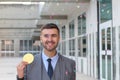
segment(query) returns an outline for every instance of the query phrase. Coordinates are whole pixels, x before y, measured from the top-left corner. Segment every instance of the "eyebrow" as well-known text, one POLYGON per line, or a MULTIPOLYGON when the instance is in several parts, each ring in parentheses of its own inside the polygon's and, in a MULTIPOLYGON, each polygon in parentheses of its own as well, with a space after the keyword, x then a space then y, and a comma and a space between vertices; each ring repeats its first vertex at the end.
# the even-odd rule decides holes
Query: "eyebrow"
POLYGON ((48 37, 49 36, 56 37, 58 35, 56 34, 43 34, 43 36, 48 37))

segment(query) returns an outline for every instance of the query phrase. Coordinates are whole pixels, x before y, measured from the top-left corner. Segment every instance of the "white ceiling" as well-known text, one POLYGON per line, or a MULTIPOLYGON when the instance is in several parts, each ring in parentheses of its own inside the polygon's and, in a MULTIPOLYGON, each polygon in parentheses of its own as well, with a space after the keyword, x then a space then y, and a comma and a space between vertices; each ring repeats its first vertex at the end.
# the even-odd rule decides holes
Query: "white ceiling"
POLYGON ((56 25, 60 26, 60 27, 64 25, 70 17, 75 15, 75 14, 79 12, 81 13, 88 9, 87 8, 89 4, 89 0, 4 0, 0 0, 0 39, 11 39, 15 38, 28 39, 33 37, 34 36, 39 36, 39 29, 38 25, 43 25, 43 24, 52 22, 58 24, 56 25), (31 4, 21 4, 21 2, 29 2, 31 1, 33 3, 31 4), (40 2, 45 2, 44 6, 43 3, 40 6, 39 3, 40 2), (7 3, 8 1, 12 3, 13 4, 8 3, 10 4, 7 3), (15 3, 15 2, 19 2, 20 3, 15 3))

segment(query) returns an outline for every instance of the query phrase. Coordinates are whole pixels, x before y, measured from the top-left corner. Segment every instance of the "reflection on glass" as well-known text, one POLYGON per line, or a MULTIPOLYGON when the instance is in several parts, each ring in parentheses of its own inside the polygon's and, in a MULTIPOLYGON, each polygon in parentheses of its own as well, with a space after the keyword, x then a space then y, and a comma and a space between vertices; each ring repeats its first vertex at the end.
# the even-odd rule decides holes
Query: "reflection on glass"
POLYGON ((112 56, 113 64, 112 62, 113 66, 113 80, 117 79, 116 78, 116 36, 114 36, 116 32, 116 27, 112 27, 112 35, 113 35, 111 39, 112 39, 112 56))
POLYGON ((111 29, 109 27, 107 30, 107 50, 111 50, 111 29))
POLYGON ((71 40, 69 40, 69 52, 71 49, 71 40))
POLYGON ((29 49, 31 52, 32 48, 32 40, 29 40, 29 49))
POLYGON ((78 41, 78 56, 81 56, 81 38, 79 36, 78 41))
POLYGON ((26 53, 29 52, 36 54, 37 54, 37 50, 38 51, 40 51, 39 41, 31 40, 21 40, 19 41, 20 45, 19 48, 20 52, 20 56, 22 56, 26 53), (34 51, 34 52, 30 52, 32 51, 34 51), (35 52, 35 51, 36 51, 36 52, 35 52))
POLYGON ((78 16, 78 35, 85 34, 86 32, 86 13, 81 14, 83 15, 78 16))
POLYGON ((83 57, 86 57, 86 46, 87 48, 86 43, 86 37, 85 35, 82 39, 82 44, 83 48, 82 49, 83 57))
POLYGON ((20 49, 18 50, 23 51, 23 40, 20 40, 20 49))
POLYGON ((105 63, 106 65, 105 60, 105 55, 102 55, 102 78, 106 78, 106 68, 105 70, 106 66, 105 63))
POLYGON ((73 51, 74 49, 75 51, 75 45, 74 47, 75 43, 75 40, 71 40, 73 41, 71 42, 72 46, 71 45, 73 51))
POLYGON ((101 34, 102 36, 101 35, 102 39, 101 37, 102 41, 101 39, 102 43, 102 50, 105 50, 105 29, 103 29, 101 34))
POLYGON ((60 43, 57 48, 58 52, 58 53, 62 53, 61 50, 61 45, 63 44, 60 43))
POLYGON ((100 0, 100 17, 101 23, 105 22, 112 19, 112 0, 100 0))
POLYGON ((14 50, 14 41, 12 40, 2 40, 1 43, 2 44, 1 49, 3 51, 10 51, 14 50), (13 47, 13 48, 12 49, 12 47, 13 47))
POLYGON ((1 55, 2 56, 14 56, 14 40, 1 40, 1 52, 2 50, 1 55))
POLYGON ((71 39, 73 40, 69 40, 69 55, 71 56, 75 56, 75 39, 71 39))
POLYGON ((82 16, 82 34, 86 33, 86 14, 85 12, 82 16))
POLYGON ((65 34, 66 30, 65 32, 66 29, 64 25, 62 28, 62 33, 61 31, 62 35, 62 40, 66 39, 65 38, 66 32, 65 34))
POLYGON ((3 51, 14 51, 14 40, 2 40, 1 43, 2 44, 1 49, 3 51))
POLYGON ((5 51, 5 41, 3 39, 1 42, 2 47, 1 45, 1 50, 4 51, 5 51))
POLYGON ((66 41, 62 42, 62 54, 64 54, 65 56, 66 52, 66 42, 64 42, 66 41))
POLYGON ((78 16, 78 35, 81 35, 82 28, 82 24, 81 26, 82 22, 82 16, 78 16))
POLYGON ((82 57, 86 57, 87 52, 87 48, 86 39, 87 41, 86 36, 82 36, 84 37, 79 37, 78 40, 78 56, 82 57))
POLYGON ((69 24, 69 35, 70 39, 72 36, 73 38, 75 34, 74 29, 74 20, 72 20, 69 24))
POLYGON ((111 80, 111 75, 112 77, 111 72, 111 55, 107 55, 107 76, 108 80, 111 80))
POLYGON ((24 40, 24 50, 27 51, 28 50, 27 48, 28 44, 27 46, 27 40, 24 40))

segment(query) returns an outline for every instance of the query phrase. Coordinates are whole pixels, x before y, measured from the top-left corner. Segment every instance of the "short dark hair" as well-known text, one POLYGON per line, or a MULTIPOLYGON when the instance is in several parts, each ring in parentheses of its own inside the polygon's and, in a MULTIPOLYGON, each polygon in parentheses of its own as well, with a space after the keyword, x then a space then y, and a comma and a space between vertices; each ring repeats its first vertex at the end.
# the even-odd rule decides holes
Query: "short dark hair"
POLYGON ((47 24, 42 26, 40 31, 44 30, 45 29, 54 29, 52 28, 57 29, 59 35, 60 33, 60 31, 57 25, 53 23, 49 23, 47 24))

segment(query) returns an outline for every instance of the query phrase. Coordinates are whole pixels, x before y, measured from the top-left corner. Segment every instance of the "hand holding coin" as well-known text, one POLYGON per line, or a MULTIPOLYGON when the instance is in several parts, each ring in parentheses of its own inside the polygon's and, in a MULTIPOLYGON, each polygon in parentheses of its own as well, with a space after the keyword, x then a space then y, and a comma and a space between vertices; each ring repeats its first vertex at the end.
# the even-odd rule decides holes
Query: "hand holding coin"
POLYGON ((34 58, 34 56, 30 53, 28 53, 23 56, 23 61, 28 62, 26 63, 31 64, 33 62, 34 58))
POLYGON ((22 62, 18 64, 17 69, 18 78, 23 78, 24 76, 24 70, 27 65, 32 63, 34 59, 34 56, 30 53, 28 53, 24 55, 23 58, 22 62))

